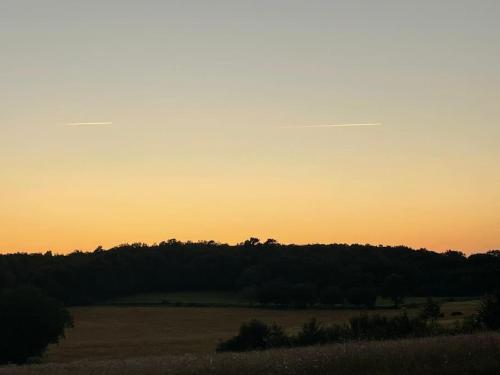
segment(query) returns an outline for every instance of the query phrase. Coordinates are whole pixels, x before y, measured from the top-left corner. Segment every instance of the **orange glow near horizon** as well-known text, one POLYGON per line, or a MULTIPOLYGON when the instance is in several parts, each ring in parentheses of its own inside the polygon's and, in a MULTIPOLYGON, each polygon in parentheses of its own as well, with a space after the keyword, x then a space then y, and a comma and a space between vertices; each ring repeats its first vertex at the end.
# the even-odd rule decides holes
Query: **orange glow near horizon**
POLYGON ((316 166, 316 170, 285 170, 280 165, 265 164, 240 171, 229 167, 220 172, 205 162, 198 175, 185 169, 157 175, 153 170, 160 171, 153 161, 144 162, 144 169, 137 164, 132 175, 125 174, 131 164, 105 172, 87 171, 77 168, 73 171, 47 172, 43 169, 26 174, 22 186, 15 186, 5 191, 0 232, 1 252, 51 250, 62 253, 77 249, 92 250, 99 245, 108 247, 127 242, 157 242, 171 238, 182 240, 214 240, 231 243, 239 242, 251 236, 277 239, 284 243, 367 243, 424 247, 434 250, 456 249, 471 252, 493 249, 500 240, 496 227, 499 209, 494 192, 484 190, 480 198, 483 205, 478 211, 475 201, 477 192, 472 185, 463 185, 450 192, 447 177, 439 174, 444 172, 429 165, 425 172, 435 183, 419 183, 420 176, 400 169, 396 174, 377 165, 380 161, 362 159, 374 169, 363 172, 363 179, 346 169, 337 179, 323 176, 329 165, 316 166))

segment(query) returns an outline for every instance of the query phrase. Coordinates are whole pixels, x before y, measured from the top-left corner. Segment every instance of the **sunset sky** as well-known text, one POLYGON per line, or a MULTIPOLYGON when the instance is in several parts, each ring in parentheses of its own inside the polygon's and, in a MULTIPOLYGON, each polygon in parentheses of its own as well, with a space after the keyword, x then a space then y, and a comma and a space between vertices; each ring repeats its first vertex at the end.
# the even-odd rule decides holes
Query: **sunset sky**
POLYGON ((385 244, 471 252, 500 248, 500 0, 383 1, 338 1, 214 0, 210 1, 48 0, 0 0, 0 252, 92 250, 99 245, 107 247, 126 242, 157 242, 171 238, 182 240, 213 240, 234 243, 249 237, 273 238, 286 243, 332 242, 385 244), (325 127, 324 125, 376 124, 372 126, 325 127))

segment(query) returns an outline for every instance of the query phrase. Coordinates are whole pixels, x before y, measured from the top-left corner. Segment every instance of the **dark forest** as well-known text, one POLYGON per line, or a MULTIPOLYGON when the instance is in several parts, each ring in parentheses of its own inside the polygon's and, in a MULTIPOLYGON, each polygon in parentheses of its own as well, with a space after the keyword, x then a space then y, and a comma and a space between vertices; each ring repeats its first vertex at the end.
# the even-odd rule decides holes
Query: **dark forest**
POLYGON ((479 296, 500 288, 500 251, 496 250, 467 256, 457 250, 438 253, 423 249, 415 250, 405 247, 336 244, 284 245, 271 239, 264 242, 252 238, 238 245, 219 244, 213 241, 185 242, 170 240, 149 246, 144 244, 125 244, 106 250, 100 247, 92 252, 76 251, 67 255, 17 253, 0 256, 0 289, 29 285, 37 287, 68 305, 83 305, 97 303, 116 297, 137 293, 156 292, 220 290, 239 292, 251 302, 274 305, 289 305, 305 307, 319 303, 332 306, 346 301, 354 305, 373 307, 377 295, 387 296, 397 302, 403 296, 479 296))

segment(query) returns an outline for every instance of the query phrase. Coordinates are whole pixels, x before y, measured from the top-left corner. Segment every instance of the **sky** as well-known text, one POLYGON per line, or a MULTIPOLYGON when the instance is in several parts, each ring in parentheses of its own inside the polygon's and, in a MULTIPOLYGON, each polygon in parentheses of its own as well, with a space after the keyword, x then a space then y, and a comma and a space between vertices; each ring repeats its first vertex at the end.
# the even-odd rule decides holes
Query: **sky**
POLYGON ((0 252, 92 250, 128 242, 154 243, 171 238, 236 243, 252 236, 275 239, 285 243, 364 243, 424 247, 438 251, 457 249, 468 253, 500 248, 500 2, 496 0, 386 1, 254 0, 171 1, 89 0, 1 0, 0 11, 0 252), (325 126, 343 124, 377 124, 372 126, 325 126))

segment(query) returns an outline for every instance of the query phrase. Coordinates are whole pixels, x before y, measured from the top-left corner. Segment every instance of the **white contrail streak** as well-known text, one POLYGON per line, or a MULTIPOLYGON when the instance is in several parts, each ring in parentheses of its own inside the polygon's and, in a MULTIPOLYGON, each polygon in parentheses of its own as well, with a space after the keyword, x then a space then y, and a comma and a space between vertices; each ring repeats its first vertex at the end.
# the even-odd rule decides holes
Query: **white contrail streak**
POLYGON ((69 126, 92 126, 107 125, 111 125, 114 123, 110 122, 75 122, 73 123, 68 123, 64 125, 69 126))
POLYGON ((382 126, 382 123, 350 123, 346 124, 342 124, 322 125, 310 125, 300 126, 302 125, 296 126, 282 126, 278 128, 320 128, 341 127, 363 127, 378 126, 382 126))

